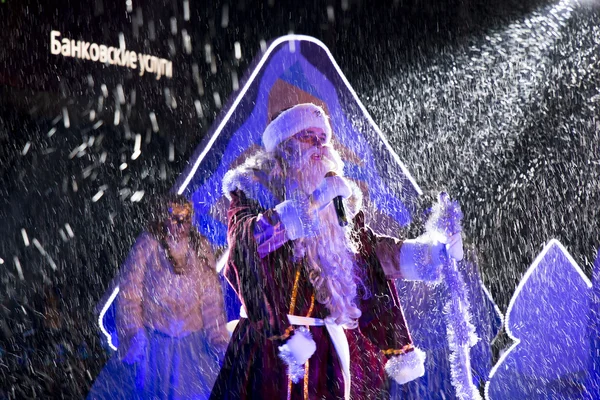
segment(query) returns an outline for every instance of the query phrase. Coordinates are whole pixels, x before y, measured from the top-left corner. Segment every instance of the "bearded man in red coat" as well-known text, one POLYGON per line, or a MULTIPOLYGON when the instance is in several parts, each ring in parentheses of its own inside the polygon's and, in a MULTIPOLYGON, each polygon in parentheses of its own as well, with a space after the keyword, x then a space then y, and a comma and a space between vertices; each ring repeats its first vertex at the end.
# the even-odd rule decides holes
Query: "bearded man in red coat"
POLYGON ((264 150, 227 174, 224 181, 224 191, 231 201, 228 213, 228 240, 230 253, 224 274, 242 302, 241 318, 232 335, 223 365, 212 392, 211 399, 370 399, 387 398, 387 376, 401 384, 423 376, 425 354, 414 346, 399 303, 393 279, 438 281, 443 257, 462 258, 462 241, 459 233, 443 245, 425 234, 413 240, 402 240, 377 234, 367 225, 361 207, 362 195, 357 186, 343 177, 343 163, 339 154, 331 145, 332 130, 327 115, 321 107, 306 102, 283 111, 268 125, 263 135, 264 150), (341 197, 349 225, 344 225, 334 205, 341 197))

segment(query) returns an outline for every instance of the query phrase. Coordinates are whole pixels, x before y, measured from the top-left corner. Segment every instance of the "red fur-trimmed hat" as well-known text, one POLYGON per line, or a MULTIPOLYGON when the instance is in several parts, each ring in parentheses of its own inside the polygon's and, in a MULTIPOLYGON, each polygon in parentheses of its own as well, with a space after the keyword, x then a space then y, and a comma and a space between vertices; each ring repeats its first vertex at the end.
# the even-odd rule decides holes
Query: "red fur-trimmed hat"
POLYGON ((294 106, 278 115, 267 127, 263 134, 262 139, 265 149, 270 152, 274 150, 278 145, 302 130, 310 128, 321 128, 326 134, 326 144, 331 140, 332 131, 328 116, 322 108, 311 103, 305 103, 294 106))

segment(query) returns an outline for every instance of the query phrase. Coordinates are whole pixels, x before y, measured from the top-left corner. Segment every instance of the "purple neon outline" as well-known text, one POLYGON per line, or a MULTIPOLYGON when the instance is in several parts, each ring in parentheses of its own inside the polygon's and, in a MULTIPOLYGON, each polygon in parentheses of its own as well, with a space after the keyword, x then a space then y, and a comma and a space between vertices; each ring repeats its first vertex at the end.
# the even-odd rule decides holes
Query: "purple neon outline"
POLYGON ((99 314, 98 323, 102 333, 106 336, 109 347, 113 350, 117 352, 117 349, 112 342, 112 337, 106 329, 103 324, 103 319, 105 314, 118 294, 121 289, 117 285, 107 300, 99 314))
POLYGON ((548 252, 553 246, 557 246, 572 266, 574 270, 578 273, 588 288, 592 289, 592 283, 567 250, 557 239, 551 239, 540 253, 526 272, 510 300, 505 316, 505 327, 507 334, 514 343, 499 359, 497 363, 492 368, 484 389, 485 400, 492 400, 489 396, 489 386, 493 377, 499 368, 504 362, 510 353, 520 344, 521 340, 514 336, 510 328, 510 315, 516 301, 528 280, 544 258, 548 252))
POLYGON ((348 90, 375 131, 379 136, 390 153, 418 194, 422 196, 422 191, 406 167, 370 115, 336 62, 328 48, 319 40, 309 36, 301 35, 286 35, 273 41, 263 55, 234 101, 229 107, 225 116, 220 122, 217 128, 211 136, 204 149, 198 156, 184 181, 178 189, 178 194, 182 194, 185 190, 192 179, 200 164, 233 114, 235 110, 256 78, 262 68, 273 51, 281 44, 287 42, 295 46, 295 41, 305 41, 316 44, 323 49, 348 90))

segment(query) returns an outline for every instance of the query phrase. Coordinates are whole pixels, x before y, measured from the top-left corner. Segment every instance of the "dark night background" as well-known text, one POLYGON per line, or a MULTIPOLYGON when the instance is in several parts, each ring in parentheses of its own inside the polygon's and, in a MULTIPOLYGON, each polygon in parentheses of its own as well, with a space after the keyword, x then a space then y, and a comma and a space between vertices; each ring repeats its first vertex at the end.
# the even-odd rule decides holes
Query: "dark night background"
POLYGON ((94 307, 148 218, 149 199, 170 189, 231 94, 264 44, 290 32, 315 36, 327 46, 374 119, 425 192, 423 206, 438 190, 447 190, 463 205, 466 242, 477 250, 482 278, 503 312, 520 278, 548 239, 558 238, 589 276, 600 245, 600 139, 598 115, 600 72, 600 7, 592 2, 572 3, 573 11, 556 27, 542 19, 530 19, 531 15, 551 18, 549 11, 558 1, 428 0, 286 2, 274 1, 190 2, 190 21, 184 20, 183 1, 132 1, 131 12, 126 1, 0 1, 0 238, 0 398, 83 398, 108 357, 100 343, 94 307), (173 79, 138 76, 138 70, 50 55, 50 30, 60 30, 62 37, 118 47, 121 32, 128 49, 173 60, 173 79), (131 161, 136 133, 142 136, 141 156, 131 161), (191 37, 192 49, 188 55, 182 41, 184 29, 191 37), (144 190, 142 201, 131 202, 132 193, 144 190), (242 59, 234 57, 235 41, 240 43, 242 59), (159 130, 154 132, 149 115, 155 113, 159 130), (23 228, 31 244, 25 245, 23 228), (63 123, 67 112, 70 126, 63 123), (202 114, 194 106, 199 100, 202 114), (92 201, 100 190, 102 198, 92 201))

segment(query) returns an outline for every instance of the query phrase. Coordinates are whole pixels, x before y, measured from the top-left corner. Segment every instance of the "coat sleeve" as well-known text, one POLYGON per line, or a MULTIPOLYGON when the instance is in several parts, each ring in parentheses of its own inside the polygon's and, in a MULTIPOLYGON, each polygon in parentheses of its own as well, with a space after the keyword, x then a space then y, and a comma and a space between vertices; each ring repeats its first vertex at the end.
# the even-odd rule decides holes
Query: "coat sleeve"
POLYGON ((414 239, 403 240, 370 232, 374 250, 385 276, 389 279, 399 279, 429 282, 439 282, 441 278, 442 257, 443 257, 445 245, 432 239, 428 234, 424 234, 414 239))
POLYGON ((116 320, 117 330, 120 342, 118 352, 120 356, 124 356, 127 352, 131 340, 140 329, 144 328, 143 315, 143 289, 144 277, 149 257, 153 255, 154 241, 148 233, 143 233, 138 239, 134 245, 122 267, 122 274, 119 279, 119 294, 117 299, 116 320))
MULTIPOLYGON (((287 318, 287 310, 280 309, 280 305, 274 300, 273 295, 280 289, 277 280, 277 270, 279 263, 272 250, 259 253, 259 240, 267 244, 269 239, 260 235, 260 229, 257 229, 257 220, 274 215, 273 210, 264 210, 256 203, 248 199, 242 191, 238 190, 230 194, 232 198, 228 214, 228 241, 230 252, 227 267, 226 276, 237 292, 253 327, 270 339, 277 340, 287 339, 293 330, 287 318)), ((281 246, 287 239, 283 239, 277 247, 281 246)), ((278 234, 276 230, 273 234, 269 235, 278 234)))
MULTIPOLYGON (((378 237, 369 227, 364 225, 364 215, 360 212, 355 218, 355 227, 358 231, 360 242, 360 255, 365 266, 363 281, 367 294, 361 301, 362 316, 359 320, 359 327, 364 335, 388 357, 408 353, 414 350, 413 342, 402 309, 393 280, 388 278, 378 257, 376 249, 379 242, 378 237)), ((396 244, 400 247, 402 242, 396 239, 396 244)))

